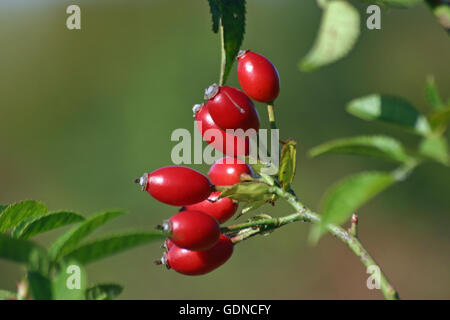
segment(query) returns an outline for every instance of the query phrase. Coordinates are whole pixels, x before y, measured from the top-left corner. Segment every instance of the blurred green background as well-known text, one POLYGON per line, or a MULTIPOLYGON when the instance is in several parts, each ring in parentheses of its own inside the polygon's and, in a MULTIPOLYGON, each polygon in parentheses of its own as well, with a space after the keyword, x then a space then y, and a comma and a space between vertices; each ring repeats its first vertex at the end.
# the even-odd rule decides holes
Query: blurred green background
MULTIPOLYGON (((133 227, 150 228, 175 212, 175 208, 158 203, 133 184, 133 179, 145 172, 170 164, 171 132, 178 127, 193 130, 191 106, 202 101, 204 87, 218 80, 220 58, 219 37, 211 32, 211 20, 207 1, 152 1, 148 0, 96 1, 34 1, 2 0, 0 6, 0 204, 29 198, 44 201, 50 209, 73 209, 88 215, 105 208, 124 208, 130 213, 105 227, 100 232, 133 227), (79 4, 82 12, 82 31, 70 31, 65 28, 66 9, 69 4, 79 4)), ((390 10, 382 12, 382 31, 365 30, 365 6, 360 5, 363 30, 355 49, 344 60, 310 74, 298 72, 297 61, 311 48, 320 20, 320 11, 314 1, 285 1, 249 0, 247 7, 247 28, 243 46, 268 56, 280 71, 282 89, 277 104, 277 115, 282 137, 294 137, 299 143, 298 171, 294 188, 305 203, 317 210, 322 193, 329 185, 347 174, 367 169, 391 169, 393 164, 341 155, 309 160, 304 154, 308 149, 328 139, 344 136, 374 133, 392 134, 413 148, 419 140, 396 129, 356 119, 345 113, 345 104, 353 98, 375 92, 395 94, 406 97, 421 109, 426 109, 423 91, 426 75, 434 74, 443 97, 450 97, 450 40, 424 4, 410 10, 390 10)), ((367 274, 357 258, 340 242, 327 235, 315 248, 307 244, 309 225, 297 223, 285 227, 267 237, 258 237, 237 246, 231 260, 213 273, 200 277, 186 277, 152 264, 163 253, 156 242, 88 266, 88 283, 115 282, 125 285, 123 299, 309 299, 382 298, 380 293, 366 288, 367 274)), ((426 164, 418 169, 408 180, 389 189, 360 211, 360 237, 398 289, 402 298, 450 298, 450 169, 436 164, 426 164)), ((0 288, 13 290, 23 271, 17 265, 0 260, 0 288)), ((291 209, 280 202, 273 208, 264 208, 263 212, 277 216, 292 213, 291 209)), ((58 230, 36 239, 46 245, 64 230, 58 230)), ((258 105, 262 123, 267 124, 265 106, 258 105)), ((235 68, 228 82, 237 86, 235 68)), ((207 166, 191 166, 206 173, 207 166)))

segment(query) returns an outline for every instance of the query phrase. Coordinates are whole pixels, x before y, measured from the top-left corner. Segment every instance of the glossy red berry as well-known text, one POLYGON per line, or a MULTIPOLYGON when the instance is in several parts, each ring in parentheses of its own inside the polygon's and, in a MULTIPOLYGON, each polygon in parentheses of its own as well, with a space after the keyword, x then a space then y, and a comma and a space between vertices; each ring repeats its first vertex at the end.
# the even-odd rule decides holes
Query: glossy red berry
POLYGON ((241 175, 244 174, 251 175, 251 170, 248 164, 238 159, 229 157, 225 157, 216 161, 211 167, 208 174, 211 181, 214 185, 221 186, 233 185, 241 181, 241 175))
POLYGON ((156 170, 143 176, 135 181, 141 185, 143 190, 145 190, 157 200, 170 205, 181 206, 192 204, 202 201, 208 197, 212 191, 212 185, 206 176, 190 168, 181 166, 168 166, 156 170))
POLYGON ((196 122, 197 122, 197 127, 206 142, 222 153, 233 157, 238 156, 247 156, 249 153, 249 137, 239 137, 226 132, 216 125, 209 113, 207 106, 203 104, 204 105, 195 105, 193 109, 196 122))
POLYGON ((177 246, 173 246, 168 250, 163 258, 163 262, 168 267, 173 269, 179 273, 186 275, 202 275, 212 271, 222 265, 231 257, 233 250, 233 245, 231 241, 227 236, 222 234, 217 244, 212 248, 202 251, 194 251, 180 248, 177 246))
POLYGON ((258 132, 259 126, 259 119, 257 111, 252 101, 248 98, 246 94, 238 89, 226 86, 218 86, 217 84, 213 84, 205 90, 205 97, 208 101, 207 104, 208 110, 213 120, 218 126, 224 130, 229 129, 242 129, 245 131, 251 128, 258 132))
POLYGON ((169 233, 169 238, 176 246, 187 249, 194 250, 204 250, 212 247, 218 242, 220 235, 220 227, 218 221, 213 217, 203 212, 197 211, 186 210, 178 213, 173 216, 168 220, 165 221, 162 226, 163 230, 169 233))
POLYGON ((280 87, 278 71, 268 59, 261 55, 248 50, 246 51, 241 51, 238 56, 238 63, 237 70, 238 80, 242 89, 248 96, 257 101, 266 103, 274 101, 277 97, 279 93, 280 87))
POLYGON ((226 197, 218 199, 221 192, 213 192, 207 199, 201 202, 191 205, 186 206, 186 210, 194 210, 203 212, 208 214, 212 216, 217 219, 220 223, 224 223, 234 215, 237 210, 238 206, 238 202, 226 197))

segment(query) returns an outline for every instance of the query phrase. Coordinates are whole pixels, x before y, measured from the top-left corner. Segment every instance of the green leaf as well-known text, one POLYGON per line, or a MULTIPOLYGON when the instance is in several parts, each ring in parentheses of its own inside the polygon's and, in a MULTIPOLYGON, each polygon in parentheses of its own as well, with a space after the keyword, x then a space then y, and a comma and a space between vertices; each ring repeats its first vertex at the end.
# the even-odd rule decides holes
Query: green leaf
POLYGON ((450 121, 450 107, 448 107, 441 110, 434 112, 429 116, 429 120, 434 131, 445 131, 445 130, 447 126, 450 121))
POLYGON ((253 172, 257 174, 258 175, 267 175, 271 176, 272 175, 276 175, 278 172, 278 168, 271 162, 267 162, 259 160, 261 159, 256 159, 252 157, 248 156, 246 157, 245 158, 245 162, 249 164, 252 168, 253 172))
POLYGON ((249 202, 244 205, 244 208, 242 208, 240 216, 252 211, 256 210, 266 204, 267 201, 265 200, 260 200, 256 201, 253 201, 249 202))
POLYGON ((426 84, 425 93, 426 98, 431 107, 435 110, 441 110, 445 108, 445 106, 439 94, 435 81, 433 77, 429 77, 427 80, 426 84))
POLYGON ((47 208, 43 203, 32 200, 28 200, 12 204, 2 211, 0 215, 0 232, 4 232, 10 229, 15 227, 25 220, 32 217, 36 217, 41 215, 47 212, 47 208))
POLYGON ((444 136, 432 136, 427 138, 424 138, 420 144, 419 148, 419 152, 423 155, 431 159, 441 163, 445 165, 449 165, 449 158, 447 142, 444 136))
POLYGON ((87 289, 85 295, 86 300, 111 300, 115 298, 117 296, 123 291, 123 287, 121 285, 115 284, 98 284, 87 289))
POLYGON ((348 154, 375 157, 379 157, 387 160, 391 160, 401 162, 407 162, 410 158, 405 152, 403 146, 397 140, 387 136, 376 135, 374 136, 361 136, 337 139, 322 144, 310 150, 309 154, 313 157, 328 154, 348 154))
POLYGON ((214 33, 217 33, 219 31, 219 27, 221 16, 221 12, 220 1, 216 0, 208 0, 212 17, 212 29, 214 33))
POLYGON ((221 85, 225 84, 228 76, 242 43, 245 30, 245 18, 246 8, 245 10, 246 0, 209 0, 210 10, 212 15, 213 25, 213 30, 216 34, 220 30, 222 41, 222 66, 220 80, 221 85))
POLYGON ((439 23, 446 31, 450 33, 450 7, 449 5, 444 3, 440 4, 436 1, 431 0, 427 0, 427 1, 433 12, 439 23))
POLYGON ((331 187, 324 196, 322 208, 322 220, 313 234, 316 241, 324 232, 328 224, 335 224, 340 225, 349 219, 353 213, 369 200, 385 189, 396 181, 391 174, 383 172, 365 172, 347 177, 331 187))
POLYGON ((106 211, 90 217, 85 220, 80 224, 64 234, 53 243, 49 250, 50 256, 55 260, 57 260, 71 251, 87 236, 93 232, 98 228, 110 220, 124 213, 123 211, 106 211))
POLYGON ((52 291, 50 279, 40 273, 36 271, 28 271, 27 276, 28 281, 30 289, 31 296, 36 300, 52 300, 52 291))
POLYGON ((360 30, 360 17, 358 11, 346 1, 338 0, 325 2, 323 6, 323 15, 319 31, 314 44, 312 48, 306 56, 300 61, 299 68, 303 71, 311 71, 322 66, 332 63, 346 56, 354 46, 359 36, 360 30))
POLYGON ((9 205, 4 205, 0 204, 0 215, 8 206, 9 205))
POLYGON ((293 140, 291 140, 284 144, 281 152, 281 156, 279 174, 279 181, 281 184, 284 191, 288 190, 294 178, 296 169, 296 142, 293 140))
POLYGON ((76 213, 64 211, 60 211, 56 212, 51 212, 39 217, 31 218, 25 221, 14 229, 11 235, 16 238, 27 239, 41 233, 60 227, 74 223, 83 221, 84 217, 76 213))
POLYGON ((229 187, 225 188, 221 194, 220 193, 220 198, 227 197, 235 200, 242 201, 248 201, 269 200, 272 196, 272 194, 270 186, 264 183, 260 182, 242 182, 229 187))
POLYGON ((30 269, 47 271, 48 267, 48 258, 45 249, 32 242, 24 240, 15 239, 5 234, 0 234, 0 258, 6 259, 14 262, 26 264, 30 269))
POLYGON ((162 240, 166 238, 168 234, 158 231, 153 231, 151 232, 134 232, 116 235, 109 235, 102 238, 94 240, 88 243, 83 244, 68 253, 64 256, 64 259, 71 259, 79 262, 83 264, 87 264, 138 246, 152 242, 162 240))
POLYGON ((235 220, 248 213, 252 211, 254 211, 258 209, 266 204, 268 200, 258 200, 254 201, 250 201, 245 204, 241 211, 235 218, 235 220))
POLYGON ((83 267, 78 262, 74 261, 66 261, 66 263, 62 264, 57 275, 52 283, 53 299, 56 300, 84 300, 87 280, 87 274, 83 267))
POLYGON ((0 290, 0 300, 4 300, 15 299, 17 298, 17 294, 16 293, 5 290, 0 290))
POLYGON ((429 123, 425 116, 416 110, 410 103, 403 99, 398 97, 386 95, 375 94, 352 100, 347 106, 347 111, 353 115, 366 120, 374 120, 386 122, 392 124, 401 126, 417 134, 426 135, 430 134, 431 130, 429 123))

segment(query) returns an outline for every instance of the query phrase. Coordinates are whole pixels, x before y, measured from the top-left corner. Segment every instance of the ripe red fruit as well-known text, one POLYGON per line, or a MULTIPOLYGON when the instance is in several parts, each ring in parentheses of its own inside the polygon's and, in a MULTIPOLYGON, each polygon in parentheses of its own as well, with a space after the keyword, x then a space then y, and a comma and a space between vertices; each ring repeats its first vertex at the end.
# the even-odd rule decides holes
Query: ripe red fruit
POLYGON ((266 103, 274 101, 278 96, 280 88, 278 71, 268 59, 261 55, 254 52, 241 50, 237 58, 238 62, 237 70, 238 80, 243 91, 250 97, 260 102, 266 102, 266 103))
POLYGON ((229 157, 225 157, 216 161, 211 167, 208 174, 211 181, 214 185, 222 186, 233 185, 240 182, 241 174, 246 174, 251 175, 251 170, 248 164, 238 159, 229 157))
POLYGON ((170 205, 181 206, 192 204, 202 201, 208 197, 212 191, 212 185, 206 176, 194 170, 187 167, 177 166, 168 166, 156 170, 150 173, 147 173, 134 181, 142 186, 142 190, 145 190, 157 200, 170 205))
POLYGON ((187 275, 201 275, 212 271, 222 265, 231 257, 233 250, 233 245, 231 241, 227 236, 222 234, 217 244, 213 247, 207 250, 201 251, 194 251, 180 248, 177 246, 172 246, 165 254, 162 260, 166 265, 168 267, 173 269, 179 273, 187 275))
POLYGON ((259 117, 253 102, 248 98, 246 94, 238 89, 226 86, 218 86, 217 84, 213 84, 205 90, 205 99, 208 100, 207 104, 208 110, 213 120, 218 126, 224 130, 229 129, 242 129, 245 131, 251 128, 258 132, 259 126, 259 117))
POLYGON ((193 109, 197 123, 197 127, 205 141, 224 154, 235 157, 236 156, 247 156, 249 153, 249 137, 239 137, 228 133, 215 124, 208 110, 207 106, 203 104, 204 105, 195 105, 193 109), (215 137, 215 135, 220 136, 221 139, 215 137), (210 134, 210 137, 206 134, 210 134))
POLYGON ((219 223, 223 223, 233 216, 236 211, 238 207, 238 203, 229 198, 226 197, 218 199, 221 192, 213 192, 207 199, 201 202, 191 205, 186 206, 186 210, 194 210, 203 212, 208 214, 212 216, 217 219, 219 223))
POLYGON ((176 214, 162 224, 162 229, 170 234, 169 238, 176 246, 191 250, 203 250, 211 248, 218 242, 220 235, 220 227, 217 220, 213 217, 203 212, 187 210, 186 211, 182 211, 176 214))

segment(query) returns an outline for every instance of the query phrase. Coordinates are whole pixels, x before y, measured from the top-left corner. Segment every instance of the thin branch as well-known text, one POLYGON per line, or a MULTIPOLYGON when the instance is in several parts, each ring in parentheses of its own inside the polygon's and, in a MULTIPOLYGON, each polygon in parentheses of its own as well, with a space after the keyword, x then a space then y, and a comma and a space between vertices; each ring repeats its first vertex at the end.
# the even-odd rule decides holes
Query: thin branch
MULTIPOLYGON (((295 197, 291 193, 284 191, 278 187, 274 187, 273 190, 279 197, 284 199, 298 212, 283 217, 275 218, 266 218, 221 228, 223 233, 234 233, 240 230, 245 230, 233 237, 232 241, 236 244, 258 234, 265 233, 279 228, 287 224, 298 221, 310 222, 315 223, 319 223, 321 219, 319 215, 306 207, 295 197)), ((380 271, 380 288, 385 298, 391 300, 399 299, 398 294, 383 272, 381 268, 365 248, 358 238, 339 226, 333 225, 327 225, 328 232, 333 235, 347 245, 367 268, 377 266, 380 271)))
POLYGON ((225 79, 226 59, 226 53, 224 39, 224 29, 222 23, 222 17, 220 20, 219 28, 221 44, 221 60, 220 77, 219 84, 220 86, 224 85, 225 79))

